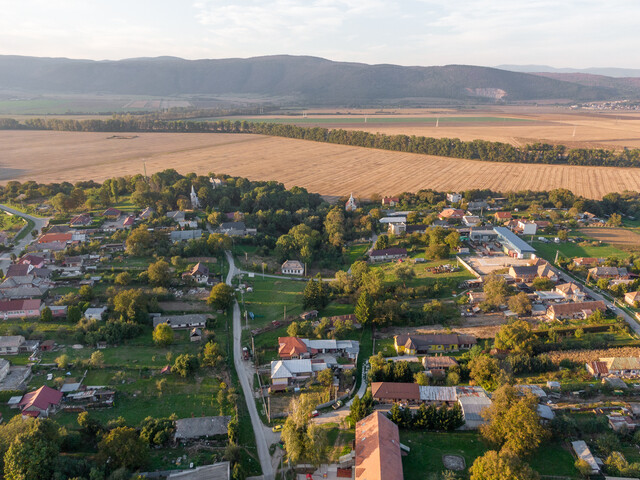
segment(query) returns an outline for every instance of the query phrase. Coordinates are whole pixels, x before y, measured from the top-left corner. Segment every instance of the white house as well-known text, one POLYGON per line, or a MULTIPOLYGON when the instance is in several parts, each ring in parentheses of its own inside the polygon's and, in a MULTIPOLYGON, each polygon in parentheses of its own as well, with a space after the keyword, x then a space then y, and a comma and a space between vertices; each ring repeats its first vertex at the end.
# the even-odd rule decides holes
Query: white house
POLYGON ((537 225, 535 222, 527 220, 519 220, 518 222, 517 229, 524 235, 532 235, 536 234, 537 230, 537 225))
POLYGON ((281 274, 296 275, 304 275, 305 269, 301 262, 294 260, 287 260, 282 264, 281 269, 281 274))
POLYGON ((462 199, 462 195, 458 193, 447 193, 446 197, 448 202, 455 203, 459 203, 462 199))
POLYGON ((107 310, 107 306, 102 306, 104 307, 92 307, 87 309, 84 313, 84 317, 88 319, 102 320, 102 316, 107 310))

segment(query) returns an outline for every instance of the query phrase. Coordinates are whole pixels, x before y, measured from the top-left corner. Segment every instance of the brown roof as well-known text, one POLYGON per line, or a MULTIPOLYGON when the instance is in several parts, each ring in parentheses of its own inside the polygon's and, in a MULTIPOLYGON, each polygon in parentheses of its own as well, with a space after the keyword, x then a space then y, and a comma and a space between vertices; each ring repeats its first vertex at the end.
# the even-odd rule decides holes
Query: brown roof
POLYGON ((562 293, 569 294, 582 292, 579 286, 574 283, 565 283, 556 286, 556 291, 560 293, 562 293))
POLYGON ((599 310, 603 311, 606 310, 606 304, 602 301, 587 301, 589 302, 568 303, 551 305, 548 310, 553 312, 555 316, 562 315, 569 315, 577 313, 586 310, 599 310))
POLYGON ((458 362, 454 358, 447 356, 440 356, 436 357, 432 356, 425 356, 423 363, 426 369, 449 368, 453 366, 458 365, 458 362))
POLYGON ((377 250, 372 250, 370 254, 370 257, 378 256, 395 255, 407 255, 407 250, 403 248, 387 248, 389 249, 377 250))
POLYGON ((606 375, 609 373, 608 368, 606 363, 601 361, 593 361, 588 364, 591 368, 594 373, 594 374, 601 375, 606 375))
POLYGON ((16 299, 14 300, 6 300, 0 301, 0 312, 6 312, 22 310, 26 311, 31 310, 38 310, 41 305, 41 299, 16 299))
POLYGON ((306 344, 299 338, 295 337, 279 337, 278 340, 279 346, 278 353, 280 357, 289 357, 302 354, 308 351, 306 344))
POLYGON ((496 219, 511 219, 512 217, 512 216, 511 212, 497 212, 493 215, 495 215, 496 219))
POLYGON ((60 403, 63 395, 60 391, 53 389, 45 385, 36 390, 25 395, 20 402, 19 406, 26 408, 34 406, 41 410, 46 410, 51 405, 56 405, 60 403))
POLYGON ((372 390, 372 396, 376 399, 416 400, 417 401, 420 399, 419 384, 411 383, 381 382, 372 382, 371 386, 372 390))
POLYGON ((377 411, 356 424, 356 439, 355 480, 403 480, 402 462, 398 427, 382 413, 377 411))
POLYGON ((66 242, 72 241, 72 233, 48 233, 43 235, 38 239, 38 243, 66 242))
POLYGON ((464 216, 465 211, 460 209, 446 208, 439 215, 440 218, 442 218, 460 217, 464 216))
POLYGON ((425 334, 423 335, 397 335, 395 338, 397 344, 407 346, 411 348, 419 348, 434 345, 449 345, 476 344, 476 339, 473 335, 451 334, 425 334))

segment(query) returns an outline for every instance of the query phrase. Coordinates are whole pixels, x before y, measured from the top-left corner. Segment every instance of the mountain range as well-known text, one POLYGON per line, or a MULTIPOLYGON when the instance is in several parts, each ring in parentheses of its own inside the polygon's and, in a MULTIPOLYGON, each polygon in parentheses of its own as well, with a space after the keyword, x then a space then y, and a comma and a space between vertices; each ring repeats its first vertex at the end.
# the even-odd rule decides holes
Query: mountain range
POLYGON ((560 101, 567 102, 618 99, 631 96, 640 97, 640 83, 626 78, 601 77, 595 80, 559 72, 537 74, 509 71, 501 68, 461 65, 432 66, 426 67, 383 64, 377 65, 332 61, 317 57, 279 55, 249 58, 190 60, 173 57, 139 58, 114 61, 102 61, 16 56, 0 56, 0 90, 45 94, 115 94, 165 96, 190 95, 259 95, 267 97, 286 97, 310 104, 341 105, 369 104, 379 102, 417 102, 435 100, 478 102, 560 101))

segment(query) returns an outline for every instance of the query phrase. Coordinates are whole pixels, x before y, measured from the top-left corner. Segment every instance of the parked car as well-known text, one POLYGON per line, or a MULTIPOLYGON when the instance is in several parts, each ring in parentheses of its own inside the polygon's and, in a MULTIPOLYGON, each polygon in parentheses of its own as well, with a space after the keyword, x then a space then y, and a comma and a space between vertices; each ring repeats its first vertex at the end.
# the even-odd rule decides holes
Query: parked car
POLYGON ((342 406, 343 406, 343 402, 340 400, 339 400, 331 406, 335 410, 336 410, 342 406))
POLYGON ((281 424, 279 424, 272 427, 272 431, 275 433, 276 432, 278 432, 282 431, 283 427, 283 425, 281 424))
POLYGON ((315 410, 313 411, 309 414, 310 419, 311 418, 313 418, 318 416, 319 414, 320 413, 316 410, 315 410))

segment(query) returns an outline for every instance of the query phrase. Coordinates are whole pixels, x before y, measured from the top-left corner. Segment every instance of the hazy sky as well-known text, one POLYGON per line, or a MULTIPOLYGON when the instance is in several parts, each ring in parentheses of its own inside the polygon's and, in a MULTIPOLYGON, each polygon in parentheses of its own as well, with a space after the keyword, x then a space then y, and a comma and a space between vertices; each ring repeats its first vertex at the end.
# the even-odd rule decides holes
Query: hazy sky
POLYGON ((520 64, 545 64, 557 67, 617 67, 640 68, 640 35, 637 24, 640 14, 640 1, 632 0, 314 0, 0 0, 0 54, 106 59, 169 55, 192 59, 205 58, 247 57, 274 54, 314 55, 336 60, 411 65, 473 64, 477 65, 520 64))

